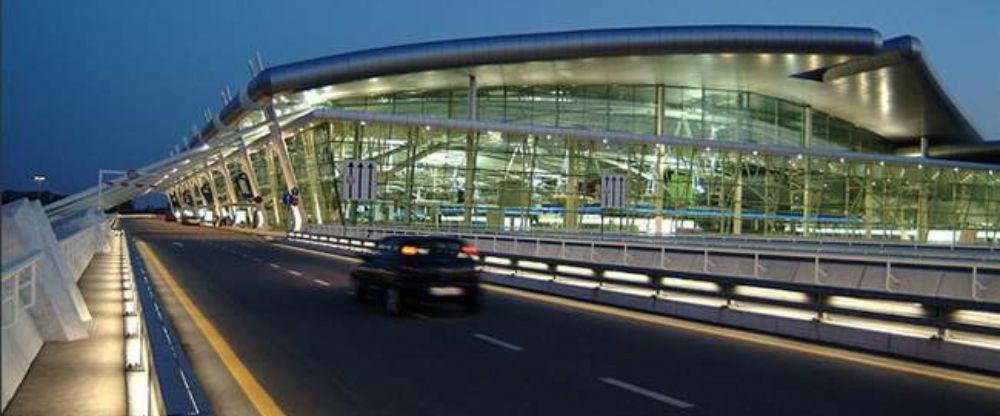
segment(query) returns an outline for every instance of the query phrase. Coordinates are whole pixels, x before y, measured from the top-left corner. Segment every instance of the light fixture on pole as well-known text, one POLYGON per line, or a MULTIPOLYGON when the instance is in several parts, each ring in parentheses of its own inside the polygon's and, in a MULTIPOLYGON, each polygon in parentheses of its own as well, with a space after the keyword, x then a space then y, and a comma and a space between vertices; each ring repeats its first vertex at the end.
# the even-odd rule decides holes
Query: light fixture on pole
POLYGON ((42 183, 46 181, 47 177, 44 175, 39 174, 35 174, 31 177, 36 183, 36 199, 41 200, 41 193, 42 183))

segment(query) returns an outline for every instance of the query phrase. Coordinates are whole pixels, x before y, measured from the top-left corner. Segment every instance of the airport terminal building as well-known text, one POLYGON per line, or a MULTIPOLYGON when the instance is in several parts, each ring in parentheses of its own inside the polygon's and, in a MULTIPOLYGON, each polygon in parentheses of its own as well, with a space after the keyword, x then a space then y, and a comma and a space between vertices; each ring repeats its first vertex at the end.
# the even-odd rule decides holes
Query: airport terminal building
POLYGON ((875 30, 863 28, 771 26, 698 26, 589 30, 465 39, 403 45, 341 54, 267 68, 251 63, 255 76, 236 96, 224 93, 225 107, 186 141, 187 150, 140 173, 156 179, 157 190, 168 194, 175 209, 199 204, 224 216, 257 210, 271 227, 285 229, 296 215, 306 224, 362 224, 585 232, 604 230, 652 235, 703 233, 772 236, 804 236, 962 243, 997 241, 1000 229, 1000 142, 985 142, 936 79, 914 37, 884 38, 875 30), (377 165, 377 190, 373 201, 352 201, 344 196, 344 164, 370 160, 377 165), (625 204, 613 208, 601 207, 602 177, 610 173, 625 175, 625 204), (284 196, 294 187, 297 199, 284 196))

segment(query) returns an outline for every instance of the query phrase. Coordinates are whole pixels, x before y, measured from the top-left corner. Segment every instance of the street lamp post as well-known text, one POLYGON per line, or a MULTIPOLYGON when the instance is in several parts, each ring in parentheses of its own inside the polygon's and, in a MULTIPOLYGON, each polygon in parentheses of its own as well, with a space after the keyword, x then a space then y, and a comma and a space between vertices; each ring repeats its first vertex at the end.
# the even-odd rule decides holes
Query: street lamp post
POLYGON ((36 183, 36 200, 37 198, 41 204, 41 194, 42 186, 43 182, 47 180, 47 176, 39 174, 35 174, 31 177, 36 183))

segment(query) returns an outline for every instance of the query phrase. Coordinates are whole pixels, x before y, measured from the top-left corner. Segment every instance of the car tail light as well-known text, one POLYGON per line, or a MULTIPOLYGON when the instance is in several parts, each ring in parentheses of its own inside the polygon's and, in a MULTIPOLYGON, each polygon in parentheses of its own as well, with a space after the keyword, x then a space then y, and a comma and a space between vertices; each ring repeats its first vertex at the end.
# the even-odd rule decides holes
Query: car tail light
POLYGON ((410 245, 405 245, 401 247, 400 252, 403 255, 410 256, 419 254, 419 250, 418 247, 410 245))
POLYGON ((475 246, 467 245, 463 245, 460 249, 461 252, 467 255, 474 256, 479 254, 478 250, 475 246))

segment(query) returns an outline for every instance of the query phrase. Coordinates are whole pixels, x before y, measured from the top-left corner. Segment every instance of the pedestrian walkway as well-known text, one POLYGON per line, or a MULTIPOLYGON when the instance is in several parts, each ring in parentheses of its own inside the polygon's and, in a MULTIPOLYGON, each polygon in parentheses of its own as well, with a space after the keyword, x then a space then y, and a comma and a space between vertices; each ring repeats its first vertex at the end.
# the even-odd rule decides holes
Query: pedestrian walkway
POLYGON ((126 388, 124 372, 124 328, 122 302, 122 290, 120 273, 122 244, 121 239, 111 238, 111 253, 96 253, 78 283, 92 316, 89 339, 69 342, 46 342, 30 368, 22 384, 4 412, 4 416, 23 415, 98 415, 105 416, 124 415, 126 411, 126 388))

